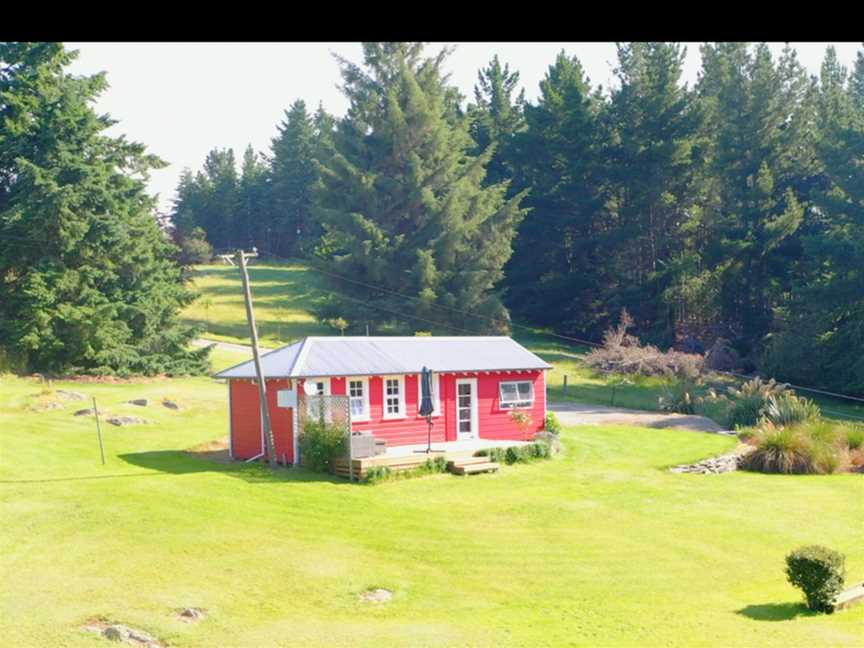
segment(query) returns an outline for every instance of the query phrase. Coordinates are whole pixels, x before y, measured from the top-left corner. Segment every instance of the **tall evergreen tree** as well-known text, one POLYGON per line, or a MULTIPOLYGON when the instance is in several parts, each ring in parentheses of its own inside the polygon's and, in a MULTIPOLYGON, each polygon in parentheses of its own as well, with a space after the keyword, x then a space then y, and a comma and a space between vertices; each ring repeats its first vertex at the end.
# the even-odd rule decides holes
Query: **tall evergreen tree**
POLYGON ((526 130, 516 134, 510 151, 517 189, 531 189, 524 205, 531 210, 520 227, 513 257, 507 267, 508 306, 515 312, 531 321, 573 332, 593 331, 596 324, 605 318, 605 307, 598 299, 605 280, 600 215, 603 204, 601 166, 604 144, 598 124, 603 106, 599 92, 594 92, 577 58, 571 58, 561 52, 540 84, 540 96, 536 105, 525 105, 526 130))
POLYGON ((334 248, 333 261, 339 272, 382 289, 351 287, 351 294, 375 307, 359 307, 355 301, 335 306, 350 323, 367 318, 375 322, 411 321, 411 316, 443 324, 482 331, 507 329, 507 313, 494 289, 502 276, 502 267, 510 255, 515 226, 523 215, 519 207, 522 195, 505 200, 506 183, 485 187, 483 181, 491 150, 477 156, 469 154, 474 144, 468 132, 469 122, 454 106, 457 96, 447 85, 441 70, 448 49, 431 58, 424 57, 421 44, 391 43, 364 43, 364 66, 342 60, 343 90, 351 104, 335 135, 333 156, 323 165, 317 210, 334 248), (393 291, 416 297, 414 302, 393 295, 393 291), (456 311, 475 313, 473 319, 456 311))
POLYGON ((138 144, 104 134, 115 121, 94 111, 92 104, 107 86, 104 74, 78 78, 64 71, 77 55, 56 43, 1 43, 0 48, 0 305, 0 343, 8 352, 21 353, 30 369, 54 372, 123 373, 194 372, 207 370, 207 350, 186 351, 194 331, 178 323, 178 311, 194 297, 182 284, 180 269, 173 260, 176 250, 161 232, 155 217, 155 200, 146 193, 147 172, 165 164, 138 144))
POLYGON ((789 298, 776 309, 776 325, 765 360, 766 368, 780 378, 848 393, 864 394, 864 104, 857 101, 854 72, 847 86, 846 71, 838 62, 834 49, 829 48, 822 66, 817 110, 813 122, 819 125, 816 151, 822 166, 821 182, 815 185, 810 195, 813 207, 807 212, 801 235, 804 252, 795 268, 796 274, 789 298))
POLYGON ((257 247, 265 253, 274 251, 272 239, 274 235, 269 208, 268 166, 253 149, 249 144, 244 153, 240 178, 237 186, 236 211, 233 216, 234 224, 233 230, 237 236, 240 247, 257 247))
POLYGON ((751 56, 747 43, 724 43, 702 46, 703 69, 698 86, 702 104, 707 113, 706 132, 710 140, 711 189, 706 197, 699 225, 706 230, 706 245, 700 252, 704 266, 719 275, 717 300, 722 319, 740 336, 742 346, 761 341, 770 328, 775 299, 789 289, 790 271, 801 252, 794 236, 802 221, 808 180, 816 174, 808 109, 809 83, 793 51, 787 47, 776 65, 766 44, 759 44, 751 56))
POLYGON ((471 121, 470 133, 476 145, 475 153, 479 154, 494 146, 494 152, 487 168, 486 183, 492 185, 512 179, 513 175, 511 164, 514 160, 510 149, 514 135, 522 129, 524 124, 523 110, 525 105, 524 90, 520 90, 515 96, 519 81, 519 72, 511 71, 508 64, 502 65, 496 54, 487 67, 478 72, 478 82, 474 88, 474 104, 469 107, 468 114, 471 121))
MULTIPOLYGON (((311 216, 313 187, 319 177, 314 163, 317 156, 315 123, 307 112, 305 102, 297 99, 285 113, 285 118, 278 127, 279 134, 271 143, 271 201, 273 212, 273 228, 278 232, 277 253, 283 256, 298 255, 308 251, 320 235, 320 228, 311 216)), ((326 119, 323 109, 319 109, 318 120, 326 119)))
POLYGON ((679 260, 683 252, 681 231, 697 201, 695 182, 702 161, 699 143, 700 115, 690 93, 680 82, 686 49, 676 43, 619 43, 617 75, 620 86, 613 90, 605 120, 608 139, 605 176, 607 197, 605 227, 609 241, 607 263, 616 266, 611 270, 614 277, 604 301, 614 313, 625 307, 634 317, 643 334, 652 332, 655 341, 673 342, 673 318, 660 296, 674 279, 673 260, 679 260))

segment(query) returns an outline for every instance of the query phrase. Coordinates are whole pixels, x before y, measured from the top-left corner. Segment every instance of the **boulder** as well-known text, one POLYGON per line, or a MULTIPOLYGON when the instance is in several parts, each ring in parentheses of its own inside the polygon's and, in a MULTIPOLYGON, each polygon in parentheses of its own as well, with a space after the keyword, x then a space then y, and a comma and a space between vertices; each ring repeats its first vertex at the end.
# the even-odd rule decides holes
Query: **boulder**
POLYGON ((95 410, 92 408, 87 408, 85 409, 81 409, 74 412, 74 416, 78 416, 93 415, 95 414, 95 410))
POLYGON ((178 614, 179 619, 186 622, 196 622, 206 617, 205 611, 199 608, 193 607, 188 607, 180 610, 178 614))
POLYGON ((127 403, 139 406, 147 406, 149 402, 148 399, 144 398, 137 398, 139 399, 135 399, 127 401, 127 403))
POLYGON ((738 368, 740 364, 740 358, 738 353, 731 345, 729 341, 723 338, 718 338, 708 353, 705 359, 704 366, 706 369, 716 371, 732 371, 738 368))
POLYGON ((175 401, 168 399, 163 399, 162 403, 164 407, 174 410, 180 410, 181 408, 179 404, 175 401))

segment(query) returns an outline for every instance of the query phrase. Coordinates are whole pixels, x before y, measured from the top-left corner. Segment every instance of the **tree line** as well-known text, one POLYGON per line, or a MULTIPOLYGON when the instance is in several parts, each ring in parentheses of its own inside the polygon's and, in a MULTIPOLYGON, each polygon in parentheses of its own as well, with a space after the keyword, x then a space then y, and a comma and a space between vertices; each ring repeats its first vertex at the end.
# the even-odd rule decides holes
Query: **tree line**
POLYGON ((719 336, 729 338, 750 363, 784 379, 860 393, 864 386, 864 52, 859 52, 851 71, 841 66, 832 47, 827 50, 819 76, 808 75, 789 46, 776 58, 766 44, 724 43, 701 45, 702 66, 693 88, 681 83, 685 48, 675 43, 619 43, 615 87, 605 89, 591 83, 577 57, 561 53, 549 67, 535 102, 525 101, 517 72, 496 57, 481 70, 470 102, 448 83, 442 68, 449 49, 428 57, 417 43, 366 43, 363 64, 339 60, 350 110, 337 120, 320 108, 310 117, 301 101, 290 107, 267 156, 261 159, 248 149, 238 178, 230 151, 212 151, 202 171, 181 179, 174 216, 180 230, 200 225, 215 246, 251 245, 277 254, 315 256, 355 282, 345 285, 352 299, 334 297, 321 314, 342 317, 359 332, 367 322, 408 330, 431 322, 443 331, 507 332, 511 318, 594 340, 626 309, 634 316, 638 334, 654 344, 671 345, 690 335, 709 342, 719 336))
POLYGON ((187 350, 195 331, 179 322, 178 311, 193 298, 184 268, 215 248, 256 247, 266 256, 306 257, 347 281, 318 314, 347 321, 349 331, 362 332, 368 322, 378 331, 509 332, 513 320, 593 340, 627 308, 641 337, 658 345, 673 345, 689 335, 706 341, 727 336, 752 365, 787 380, 862 394, 864 386, 864 52, 847 71, 829 48, 818 76, 808 76, 789 47, 776 58, 765 44, 727 43, 702 45, 702 68, 692 88, 680 82, 685 49, 674 43, 619 43, 615 87, 593 85, 576 57, 561 54, 550 64, 535 101, 525 101, 517 72, 495 57, 479 73, 472 98, 463 97, 443 72, 450 49, 430 54, 419 43, 365 43, 362 62, 339 61, 349 110, 339 119, 297 100, 287 111, 267 152, 246 151, 239 169, 232 150, 212 150, 200 172, 184 171, 170 219, 175 242, 166 237, 146 189, 147 171, 165 164, 141 145, 104 133, 115 121, 93 111, 93 102, 106 87, 105 75, 75 76, 65 71, 75 54, 54 43, 0 43, 0 356, 13 357, 28 368, 50 372, 141 373, 202 371, 207 353, 187 350))

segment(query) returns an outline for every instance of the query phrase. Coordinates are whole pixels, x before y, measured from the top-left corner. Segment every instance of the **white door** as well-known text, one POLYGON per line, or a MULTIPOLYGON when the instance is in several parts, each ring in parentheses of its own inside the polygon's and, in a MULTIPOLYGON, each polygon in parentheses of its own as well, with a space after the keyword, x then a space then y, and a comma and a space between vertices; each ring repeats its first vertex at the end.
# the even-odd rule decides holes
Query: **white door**
POLYGON ((456 417, 457 435, 458 440, 479 438, 478 421, 477 388, 477 378, 456 380, 457 400, 456 417))

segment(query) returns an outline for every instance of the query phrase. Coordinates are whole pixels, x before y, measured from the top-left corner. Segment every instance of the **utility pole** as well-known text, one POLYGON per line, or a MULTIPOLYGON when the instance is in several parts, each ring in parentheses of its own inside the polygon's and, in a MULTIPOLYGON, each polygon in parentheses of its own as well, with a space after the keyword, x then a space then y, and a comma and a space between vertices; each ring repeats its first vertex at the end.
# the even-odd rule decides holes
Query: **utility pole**
POLYGON ((275 445, 270 418, 266 392, 266 384, 260 360, 257 331, 255 321, 246 263, 247 257, 256 257, 258 252, 253 249, 253 254, 246 253, 242 250, 238 250, 236 254, 237 263, 240 268, 243 285, 246 310, 252 344, 254 362, 256 371, 262 422, 264 430, 264 451, 272 468, 276 463, 275 445))

